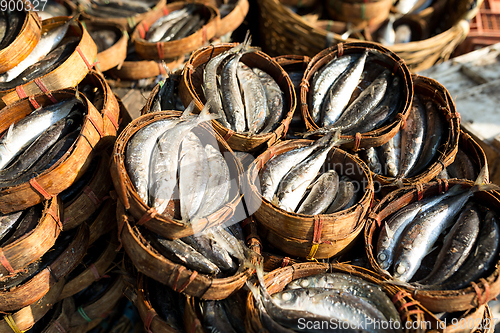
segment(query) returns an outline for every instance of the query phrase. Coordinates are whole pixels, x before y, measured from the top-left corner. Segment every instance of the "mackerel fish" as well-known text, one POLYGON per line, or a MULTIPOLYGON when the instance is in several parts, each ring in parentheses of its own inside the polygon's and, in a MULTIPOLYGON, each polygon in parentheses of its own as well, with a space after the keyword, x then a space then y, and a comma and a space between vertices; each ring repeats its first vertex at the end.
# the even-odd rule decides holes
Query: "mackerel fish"
POLYGON ((324 213, 333 201, 337 193, 339 181, 339 177, 335 170, 329 170, 324 173, 311 185, 312 187, 310 192, 300 206, 297 211, 298 214, 312 215, 316 215, 324 213))
POLYGON ((245 108, 245 113, 248 126, 248 130, 251 134, 255 134, 263 128, 265 121, 268 117, 269 110, 267 103, 266 92, 258 76, 254 72, 254 71, 240 61, 237 70, 237 75, 243 95, 245 108))

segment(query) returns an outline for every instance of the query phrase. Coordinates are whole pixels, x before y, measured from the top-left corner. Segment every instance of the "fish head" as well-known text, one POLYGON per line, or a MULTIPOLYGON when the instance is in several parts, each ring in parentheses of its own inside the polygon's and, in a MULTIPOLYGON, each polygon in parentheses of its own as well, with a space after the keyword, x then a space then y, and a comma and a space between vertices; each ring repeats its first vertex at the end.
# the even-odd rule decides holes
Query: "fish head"
POLYGON ((281 307, 286 308, 294 308, 300 305, 300 300, 299 293, 295 290, 286 290, 281 292, 271 295, 271 297, 274 302, 281 307))
POLYGON ((387 270, 390 266, 389 254, 387 250, 382 250, 377 256, 377 261, 379 265, 382 269, 387 270))

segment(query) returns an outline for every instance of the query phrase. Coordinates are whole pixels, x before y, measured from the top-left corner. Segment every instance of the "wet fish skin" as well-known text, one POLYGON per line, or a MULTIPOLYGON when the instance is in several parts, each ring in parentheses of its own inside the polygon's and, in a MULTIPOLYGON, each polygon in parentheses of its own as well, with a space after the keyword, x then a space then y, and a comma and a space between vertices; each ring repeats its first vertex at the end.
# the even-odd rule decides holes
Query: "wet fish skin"
POLYGON ((454 162, 447 167, 447 171, 450 178, 465 179, 474 180, 477 174, 477 170, 471 160, 464 151, 459 149, 455 157, 454 162))
POLYGON ((165 16, 161 17, 152 24, 147 33, 146 38, 149 42, 156 42, 160 41, 161 37, 163 37, 167 30, 178 20, 185 15, 188 15, 188 7, 184 7, 184 8, 174 11, 165 16))
POLYGON ((380 147, 380 152, 385 174, 390 177, 396 177, 398 174, 400 169, 401 147, 401 133, 397 132, 395 136, 386 143, 380 147))
POLYGON ((258 133, 263 127, 268 116, 269 111, 267 103, 266 93, 264 87, 259 78, 254 72, 254 71, 244 64, 245 63, 239 62, 237 69, 237 77, 240 85, 244 100, 246 121, 248 125, 248 131, 252 134, 258 133))
POLYGON ((450 277, 438 287, 442 290, 455 290, 464 288, 472 282, 485 275, 497 261, 500 244, 500 230, 498 218, 492 211, 488 211, 480 228, 478 237, 471 252, 460 268, 450 277))
POLYGON ((400 209, 384 223, 378 237, 377 246, 377 262, 382 269, 387 270, 393 264, 396 249, 400 241, 402 235, 406 228, 415 218, 418 214, 426 211, 432 207, 438 204, 443 200, 458 193, 461 189, 458 185, 446 192, 436 196, 423 199, 410 204, 400 209))
POLYGON ((355 276, 341 273, 324 273, 320 274, 314 275, 308 277, 300 278, 293 281, 287 285, 286 289, 313 288, 338 289, 347 292, 364 299, 374 306, 378 307, 387 319, 391 319, 395 322, 399 322, 400 318, 399 314, 394 306, 394 304, 381 287, 355 276))
POLYGON ((190 20, 184 25, 172 39, 173 40, 179 40, 188 36, 197 31, 205 22, 205 21, 200 15, 196 14, 192 16, 191 16, 190 20))
POLYGON ((221 97, 218 89, 217 76, 217 70, 226 58, 232 55, 239 53, 245 46, 248 41, 247 39, 245 42, 217 55, 209 60, 203 72, 203 82, 202 86, 205 97, 210 106, 211 111, 219 116, 218 121, 225 127, 229 129, 235 130, 234 126, 228 120, 225 113, 221 97))
POLYGON ((219 267, 223 271, 235 272, 237 268, 236 263, 232 259, 227 251, 221 246, 203 233, 199 233, 191 236, 186 237, 182 239, 185 243, 189 245, 219 267))
POLYGON ((451 230, 446 236, 444 243, 435 262, 434 267, 430 274, 424 279, 417 283, 424 284, 440 284, 456 272, 463 263, 471 250, 479 232, 480 217, 477 208, 474 204, 469 202, 465 206, 451 230))
POLYGON ((19 155, 17 159, 6 168, 0 171, 0 181, 7 181, 18 177, 27 170, 47 151, 59 140, 76 128, 78 125, 80 115, 77 111, 62 119, 52 125, 45 131, 27 148, 19 155))
POLYGON ((179 239, 175 240, 169 240, 150 232, 146 232, 149 237, 147 239, 151 242, 155 249, 168 259, 184 265, 190 269, 192 269, 204 274, 216 275, 220 273, 220 269, 213 263, 207 259, 201 254, 191 247, 179 239))
POLYGON ((335 170, 329 170, 322 174, 313 184, 310 192, 300 206, 297 211, 298 214, 313 215, 323 214, 333 201, 337 193, 339 180, 339 177, 335 170))
POLYGON ((206 329, 213 333, 220 332, 236 333, 236 330, 232 327, 228 317, 221 304, 220 301, 204 300, 202 304, 204 325, 206 329))
POLYGON ((400 166, 398 174, 395 178, 400 179, 405 178, 411 171, 417 162, 422 150, 424 143, 427 139, 425 135, 427 131, 427 124, 424 107, 418 96, 414 96, 412 107, 407 120, 405 128, 400 130, 401 132, 401 147, 400 166))
POLYGON ((175 40, 175 38, 183 28, 186 25, 192 20, 192 16, 190 15, 184 15, 184 16, 170 27, 165 34, 160 40, 160 42, 166 42, 170 41, 175 40))
POLYGON ((381 29, 379 33, 380 37, 379 36, 378 42, 379 42, 384 45, 391 46, 395 44, 396 34, 395 35, 394 25, 393 25, 396 18, 394 15, 389 15, 388 20, 388 21, 381 29))
POLYGON ((331 126, 341 129, 342 132, 347 131, 355 127, 357 123, 362 122, 376 107, 383 99, 387 88, 391 73, 387 70, 384 70, 366 89, 362 91, 356 99, 343 111, 341 115, 331 126))
POLYGON ((345 292, 337 290, 322 288, 303 288, 299 289, 283 290, 270 296, 278 306, 287 309, 300 309, 306 312, 322 316, 326 316, 336 320, 348 322, 353 327, 360 327, 367 332, 395 332, 391 329, 387 330, 383 330, 366 324, 375 321, 387 321, 383 313, 374 306, 361 298, 345 292))
POLYGON ((281 209, 291 212, 295 211, 307 188, 320 170, 324 163, 329 152, 334 146, 339 144, 339 132, 336 132, 331 141, 327 144, 319 149, 297 165, 291 168, 289 172, 284 176, 279 185, 277 191, 278 204, 281 209))
POLYGON ((321 108, 324 99, 329 89, 336 81, 341 74, 359 58, 357 55, 345 55, 340 57, 333 59, 318 71, 313 77, 309 99, 311 100, 311 113, 314 123, 319 124, 321 119, 321 108))
POLYGON ((429 101, 425 103, 427 132, 422 151, 415 165, 409 174, 409 176, 419 175, 426 167, 428 167, 433 160, 437 156, 438 150, 442 142, 445 132, 444 125, 441 119, 441 116, 436 106, 433 102, 429 101))
POLYGON ((400 96, 401 92, 401 79, 396 75, 389 84, 384 98, 374 110, 367 116, 363 122, 358 122, 358 124, 344 133, 347 135, 353 135, 358 132, 361 133, 367 133, 383 125, 392 120, 394 116, 397 112, 401 103, 400 96))
POLYGON ((328 91, 324 100, 322 107, 323 122, 322 123, 323 127, 333 125, 342 114, 350 99, 352 94, 356 87, 361 76, 368 53, 366 50, 357 61, 356 59, 355 64, 342 73, 328 91))
POLYGON ((2 247, 8 246, 10 244, 14 242, 18 239, 22 237, 30 230, 34 229, 42 216, 42 208, 40 204, 35 206, 31 207, 24 211, 15 229, 11 230, 12 234, 10 232, 6 235, 5 239, 2 239, 0 243, 2 247))
POLYGON ((193 132, 189 132, 183 139, 179 156, 179 188, 181 211, 182 220, 184 223, 191 222, 196 213, 199 209, 204 198, 207 188, 207 184, 209 180, 209 168, 207 156, 204 148, 199 138, 193 132))
POLYGON ((60 42, 63 38, 67 31, 69 27, 77 18, 77 16, 73 16, 72 18, 62 25, 47 32, 43 34, 39 42, 28 56, 20 63, 13 68, 8 71, 0 76, 0 82, 7 82, 11 81, 15 78, 27 68, 33 64, 39 61, 45 57, 51 50, 55 49, 60 42))
POLYGON ((0 44, 0 49, 3 49, 10 45, 15 39, 18 36, 24 22, 24 19, 26 14, 22 11, 7 11, 6 14, 7 26, 4 37, 0 44))
POLYGON ((228 199, 231 182, 229 169, 225 159, 217 148, 209 144, 207 144, 204 149, 207 157, 208 169, 208 180, 205 193, 199 209, 194 219, 193 223, 195 223, 196 219, 205 217, 213 213, 221 207, 228 199))
POLYGON ((237 71, 238 63, 246 50, 245 48, 236 54, 230 56, 229 60, 223 65, 221 76, 221 87, 222 103, 228 120, 233 126, 236 132, 244 133, 247 127, 245 116, 245 110, 239 87, 236 73, 237 71))
POLYGON ((147 204, 148 202, 149 177, 150 173, 150 163, 154 146, 160 136, 175 125, 180 120, 168 119, 164 119, 152 123, 142 128, 134 134, 127 145, 125 154, 126 168, 129 176, 141 200, 147 204))
POLYGON ((20 153, 22 149, 26 147, 34 141, 45 130, 59 120, 67 116, 75 105, 79 102, 75 99, 70 99, 55 104, 30 114, 15 124, 12 124, 5 135, 0 140, 0 169, 2 169, 20 153))
POLYGON ((271 202, 282 179, 290 170, 294 166, 301 162, 315 150, 328 144, 334 134, 331 131, 330 133, 317 140, 308 146, 295 149, 284 153, 274 157, 265 164, 264 168, 260 170, 259 175, 261 185, 262 197, 271 202))
POLYGON ((285 102, 282 90, 272 76, 262 70, 258 68, 253 68, 254 73, 257 75, 260 81, 264 88, 265 96, 267 102, 268 112, 266 113, 266 117, 264 121, 264 128, 260 132, 261 134, 268 133, 272 131, 277 127, 284 116, 285 108, 285 102))
POLYGON ((332 214, 338 211, 344 210, 349 204, 355 196, 354 185, 351 181, 339 181, 339 185, 337 193, 334 200, 328 208, 325 214, 332 214))
POLYGON ((374 147, 370 147, 362 152, 363 157, 371 171, 375 173, 376 174, 381 174, 382 172, 382 166, 378 157, 377 152, 374 147))
POLYGON ((468 190, 460 194, 447 198, 436 205, 425 211, 420 213, 414 218, 414 222, 408 226, 401 237, 401 240, 396 252, 393 278, 405 282, 410 280, 420 265, 421 261, 430 250, 442 231, 448 227, 453 223, 455 217, 460 211, 467 201, 473 194, 473 190, 468 190))
POLYGON ((0 49, 4 49, 1 46, 6 35, 8 25, 7 20, 6 13, 2 11, 0 11, 0 49))

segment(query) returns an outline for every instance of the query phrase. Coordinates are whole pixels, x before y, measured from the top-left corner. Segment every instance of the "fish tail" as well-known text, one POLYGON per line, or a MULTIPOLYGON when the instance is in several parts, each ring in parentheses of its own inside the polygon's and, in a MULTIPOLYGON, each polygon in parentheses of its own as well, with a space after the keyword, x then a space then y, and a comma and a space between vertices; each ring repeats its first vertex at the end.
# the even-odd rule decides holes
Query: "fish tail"
POLYGON ((489 180, 489 172, 486 164, 481 169, 477 178, 475 181, 474 185, 482 185, 487 184, 489 183, 488 178, 489 180))
POLYGON ((193 113, 195 106, 195 101, 193 100, 183 112, 181 116, 181 119, 185 119, 193 115, 193 113))
POLYGON ((244 41, 243 40, 242 46, 242 50, 246 50, 245 51, 250 47, 252 40, 252 38, 250 34, 250 30, 247 30, 244 41))
POLYGON ((489 184, 474 185, 472 189, 473 192, 486 191, 500 191, 500 186, 491 183, 489 184))
POLYGON ((341 132, 340 130, 336 130, 333 135, 331 140, 330 141, 331 146, 339 146, 346 143, 353 141, 352 139, 348 138, 342 138, 341 136, 341 132))
POLYGON ((394 181, 389 184, 385 185, 382 185, 382 187, 395 187, 400 188, 404 187, 404 185, 403 181, 401 177, 399 177, 394 180, 394 181))

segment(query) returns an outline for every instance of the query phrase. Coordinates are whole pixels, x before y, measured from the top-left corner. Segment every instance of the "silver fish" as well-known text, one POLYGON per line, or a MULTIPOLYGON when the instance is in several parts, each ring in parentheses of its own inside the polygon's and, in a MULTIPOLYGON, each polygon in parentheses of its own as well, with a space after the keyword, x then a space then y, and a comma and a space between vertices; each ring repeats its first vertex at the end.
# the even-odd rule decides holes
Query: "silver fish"
POLYGON ((383 166, 384 168, 383 173, 390 177, 396 177, 399 172, 400 166, 399 168, 400 162, 401 150, 400 145, 401 147, 401 134, 399 130, 395 136, 386 143, 380 147, 380 151, 382 159, 383 166))
POLYGON ((396 35, 394 28, 394 25, 393 25, 396 18, 394 15, 389 15, 387 23, 380 29, 379 33, 380 37, 378 38, 378 42, 384 45, 388 46, 395 45, 396 35))
POLYGON ((204 300, 202 304, 204 327, 210 332, 215 333, 219 332, 221 333, 225 332, 230 333, 236 333, 235 329, 232 327, 227 315, 219 301, 204 300))
POLYGON ((250 43, 250 39, 246 37, 245 42, 234 47, 229 50, 219 54, 209 60, 203 72, 203 82, 202 87, 207 103, 210 103, 210 110, 219 116, 218 120, 226 128, 234 130, 234 128, 227 120, 224 110, 221 97, 218 89, 217 76, 217 70, 223 61, 230 56, 238 53, 250 43))
POLYGON ((364 299, 373 305, 379 308, 387 319, 391 319, 395 322, 400 322, 400 317, 394 305, 394 304, 381 287, 365 280, 352 275, 340 273, 324 273, 298 279, 293 281, 287 285, 286 289, 313 288, 322 288, 342 290, 364 299))
POLYGON ((183 222, 190 222, 200 207, 206 191, 209 178, 209 168, 207 156, 204 148, 199 138, 193 132, 189 132, 183 139, 181 149, 179 156, 179 186, 181 213, 183 222))
POLYGON ((248 125, 248 131, 253 134, 258 133, 263 128, 265 121, 268 117, 269 110, 267 104, 266 93, 262 84, 258 76, 247 66, 241 62, 239 62, 237 70, 237 76, 243 94, 246 118, 246 121, 248 125))
POLYGON ((382 172, 382 166, 378 157, 376 149, 373 147, 371 147, 363 151, 363 155, 366 162, 371 171, 375 173, 376 174, 381 174, 382 172))
POLYGON ((314 75, 312 83, 311 96, 312 102, 311 115, 315 123, 319 125, 321 114, 321 106, 326 95, 330 88, 341 74, 356 60, 358 59, 358 55, 346 55, 333 59, 322 68, 314 75))
POLYGON ((377 322, 388 321, 384 314, 374 306, 365 300, 348 293, 338 290, 319 288, 302 288, 298 289, 287 290, 271 295, 271 297, 278 306, 284 309, 299 310, 321 316, 326 316, 340 323, 344 322, 348 326, 352 328, 355 327, 371 333, 378 332, 395 332, 391 329, 383 329, 378 325, 372 323, 377 322))
POLYGON ((25 69, 44 58, 49 52, 56 48, 66 33, 69 27, 77 18, 76 15, 67 22, 60 26, 49 31, 44 33, 38 43, 32 51, 26 58, 13 68, 1 75, 0 76, 0 82, 9 82, 15 78, 25 70, 25 69))
POLYGON ((24 211, 18 211, 20 212, 16 212, 0 216, 0 241, 4 240, 3 239, 9 232, 20 218, 23 212, 24 211))
POLYGON ((322 112, 323 116, 323 126, 333 125, 337 119, 341 116, 351 97, 351 96, 357 85, 361 76, 368 53, 366 50, 361 57, 357 60, 353 66, 342 73, 330 88, 324 100, 322 112))
POLYGON ((277 193, 278 203, 279 207, 290 212, 294 212, 307 189, 307 188, 320 170, 324 163, 331 148, 339 144, 340 140, 339 132, 336 132, 331 141, 324 146, 320 148, 300 163, 292 168, 281 181, 278 187, 277 193))
POLYGON ((350 204, 356 196, 354 185, 351 181, 340 181, 339 184, 337 193, 334 200, 328 208, 325 214, 332 214, 339 211, 346 209, 346 207, 350 207, 350 204))
POLYGON ((150 202, 150 206, 154 207, 160 214, 164 212, 172 196, 177 180, 178 158, 180 145, 185 135, 202 122, 210 120, 214 118, 208 113, 209 104, 206 104, 199 116, 188 119, 179 123, 171 129, 167 131, 160 136, 151 156, 150 181, 149 198, 150 202))
POLYGON ((221 207, 228 199, 231 182, 229 169, 226 161, 218 149, 208 143, 204 149, 207 157, 209 177, 202 203, 192 223, 198 218, 202 218, 211 214, 221 207))
POLYGON ((244 133, 247 127, 245 116, 245 110, 242 98, 240 92, 239 84, 236 76, 239 61, 247 49, 243 48, 241 51, 234 55, 230 56, 230 58, 223 66, 221 77, 221 88, 222 102, 227 119, 233 126, 236 132, 244 133))
POLYGON ((150 42, 158 42, 164 36, 168 29, 176 23, 182 18, 188 15, 188 8, 184 6, 184 8, 174 11, 165 16, 161 17, 153 23, 149 29, 149 35, 147 39, 150 42))
POLYGON ((421 261, 434 245, 435 242, 444 229, 448 227, 453 222, 455 217, 460 211, 470 197, 476 192, 491 189, 496 189, 497 185, 488 184, 484 184, 485 174, 484 167, 474 186, 462 193, 446 199, 424 212, 419 213, 415 218, 413 223, 407 228, 401 238, 401 242, 397 248, 393 275, 395 279, 405 282, 409 281, 413 276, 420 265, 421 261))
POLYGON ((36 138, 52 125, 69 114, 72 109, 79 101, 76 99, 69 99, 39 110, 32 113, 9 127, 6 134, 0 139, 0 169, 2 169, 16 156, 26 147, 32 143, 36 138))
POLYGON ((451 230, 446 236, 442 247, 435 262, 434 267, 430 274, 424 279, 418 282, 421 284, 440 284, 456 272, 463 263, 472 249, 479 232, 480 217, 476 206, 472 203, 468 203, 464 208, 451 230))
POLYGON ((382 269, 387 270, 393 264, 396 249, 400 242, 401 236, 406 227, 413 221, 418 214, 426 211, 432 207, 438 204, 445 199, 451 196, 455 195, 461 191, 460 186, 456 186, 444 193, 433 197, 426 198, 408 205, 399 210, 384 223, 379 235, 377 243, 377 262, 382 269))
POLYGON ((253 68, 253 71, 256 73, 264 87, 268 110, 265 121, 264 125, 265 127, 259 132, 262 134, 270 132, 279 125, 279 123, 284 116, 285 107, 284 104, 285 103, 282 90, 272 76, 264 71, 257 68, 253 68))
POLYGON ((181 119, 164 119, 152 123, 142 128, 134 134, 127 145, 125 155, 126 161, 125 165, 129 176, 141 200, 146 204, 148 203, 149 175, 150 175, 150 163, 153 150, 159 137, 168 130, 175 126, 181 119))
POLYGON ((183 241, 192 247, 203 255, 209 260, 217 265, 221 270, 234 272, 237 268, 237 266, 230 256, 228 251, 223 248, 220 244, 214 241, 209 237, 203 233, 199 233, 188 237, 182 238, 183 241))
POLYGON ((275 193, 282 179, 290 170, 294 166, 301 162, 315 150, 319 147, 325 146, 331 139, 334 133, 329 133, 311 144, 311 145, 305 147, 297 148, 274 157, 266 163, 263 169, 259 172, 262 195, 267 201, 272 201, 275 193))
POLYGON ((411 42, 412 34, 412 32, 410 26, 406 24, 400 24, 395 30, 395 43, 398 44, 403 43, 407 43, 411 42))
POLYGON ((315 215, 324 213, 333 201, 337 193, 339 180, 339 176, 335 170, 329 170, 322 174, 313 184, 310 192, 300 206, 297 211, 298 214, 315 215))

